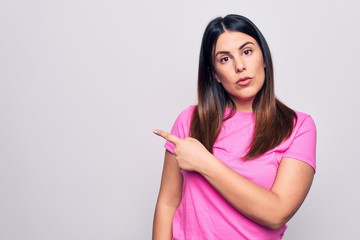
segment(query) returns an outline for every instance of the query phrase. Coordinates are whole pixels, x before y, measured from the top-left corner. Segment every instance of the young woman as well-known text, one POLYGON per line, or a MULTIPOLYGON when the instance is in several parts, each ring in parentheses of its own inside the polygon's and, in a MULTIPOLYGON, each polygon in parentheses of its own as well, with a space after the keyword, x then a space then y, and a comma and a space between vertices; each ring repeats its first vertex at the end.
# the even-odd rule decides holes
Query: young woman
POLYGON ((160 130, 153 131, 167 140, 162 180, 154 217, 153 240, 175 239, 180 240, 198 240, 281 239, 286 229, 286 223, 298 210, 305 198, 311 186, 316 167, 315 157, 316 133, 315 124, 309 115, 292 110, 277 99, 274 93, 273 67, 270 51, 264 37, 255 25, 247 18, 237 15, 215 18, 208 25, 203 36, 200 54, 198 82, 198 105, 186 108, 178 117, 170 133, 160 130))

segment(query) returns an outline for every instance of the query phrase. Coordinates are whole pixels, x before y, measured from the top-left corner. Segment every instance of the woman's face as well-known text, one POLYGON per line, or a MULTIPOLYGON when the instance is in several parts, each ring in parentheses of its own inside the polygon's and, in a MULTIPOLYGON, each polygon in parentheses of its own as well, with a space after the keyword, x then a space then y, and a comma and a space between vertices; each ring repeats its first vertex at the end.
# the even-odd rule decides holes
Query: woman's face
POLYGON ((214 58, 216 79, 225 89, 236 105, 238 111, 252 111, 252 103, 256 95, 263 85, 265 76, 263 56, 260 47, 255 39, 248 35, 240 32, 224 31, 219 37, 215 47, 214 58))

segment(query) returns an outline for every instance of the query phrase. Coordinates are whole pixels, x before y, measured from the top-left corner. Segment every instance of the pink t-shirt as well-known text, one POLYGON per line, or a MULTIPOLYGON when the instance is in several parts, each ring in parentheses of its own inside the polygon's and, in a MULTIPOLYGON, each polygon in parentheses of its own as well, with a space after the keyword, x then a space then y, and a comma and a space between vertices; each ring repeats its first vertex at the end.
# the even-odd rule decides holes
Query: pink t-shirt
MULTIPOLYGON (((234 208, 211 186, 203 176, 195 172, 182 170, 183 180, 182 200, 173 218, 173 240, 234 240, 249 239, 270 240, 281 239, 287 227, 286 224, 277 230, 266 228, 245 217, 234 208)), ((297 112, 298 119, 291 136, 279 145, 256 159, 244 161, 241 157, 245 155, 254 127, 254 114, 247 112, 237 112, 233 117, 224 122, 218 138, 213 147, 213 153, 218 159, 241 175, 255 183, 270 190, 274 182, 279 164, 283 156, 303 161, 316 169, 315 153, 316 141, 316 127, 311 117, 303 113, 297 112)), ((193 105, 183 111, 176 120, 171 133, 181 138, 186 138, 189 134, 190 123, 194 107, 193 105)), ((173 144, 166 141, 165 146, 167 150, 173 153, 173 144)))

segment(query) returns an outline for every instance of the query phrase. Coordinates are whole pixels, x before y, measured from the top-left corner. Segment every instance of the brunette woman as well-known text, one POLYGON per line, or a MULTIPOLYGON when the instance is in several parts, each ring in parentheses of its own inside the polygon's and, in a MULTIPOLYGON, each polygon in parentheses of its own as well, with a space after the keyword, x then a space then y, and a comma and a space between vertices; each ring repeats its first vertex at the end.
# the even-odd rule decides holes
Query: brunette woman
POLYGON ((170 133, 160 130, 153 131, 167 140, 162 180, 154 217, 153 240, 175 239, 179 240, 194 239, 198 240, 281 239, 287 227, 286 224, 300 207, 310 189, 316 167, 315 155, 316 145, 316 127, 310 115, 293 110, 282 103, 275 97, 273 67, 270 51, 264 37, 255 25, 247 18, 237 15, 215 18, 208 25, 203 36, 200 54, 198 82, 198 104, 189 107, 179 114, 170 133))

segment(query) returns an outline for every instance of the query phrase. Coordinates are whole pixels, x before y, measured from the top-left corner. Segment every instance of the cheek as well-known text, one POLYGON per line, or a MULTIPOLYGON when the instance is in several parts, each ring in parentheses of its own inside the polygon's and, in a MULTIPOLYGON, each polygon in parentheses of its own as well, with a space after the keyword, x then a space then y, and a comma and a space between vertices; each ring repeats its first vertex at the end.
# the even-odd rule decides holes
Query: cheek
POLYGON ((258 67, 258 69, 263 69, 264 71, 265 67, 264 60, 262 57, 263 56, 259 56, 256 60, 256 64, 258 67))
POLYGON ((261 86, 260 86, 261 88, 264 84, 265 80, 265 70, 263 69, 258 70, 261 72, 257 75, 259 75, 259 82, 261 86))
POLYGON ((260 59, 257 64, 257 70, 256 70, 258 74, 259 75, 263 77, 265 77, 265 67, 262 59, 260 59))
POLYGON ((216 75, 215 73, 216 79, 219 83, 220 82, 226 81, 229 76, 229 71, 226 69, 222 68, 220 69, 219 67, 218 69, 214 69, 216 70, 216 75))
POLYGON ((218 77, 222 78, 220 79, 225 79, 233 77, 234 73, 235 73, 232 64, 228 63, 229 64, 220 65, 222 66, 215 67, 215 71, 218 77))

